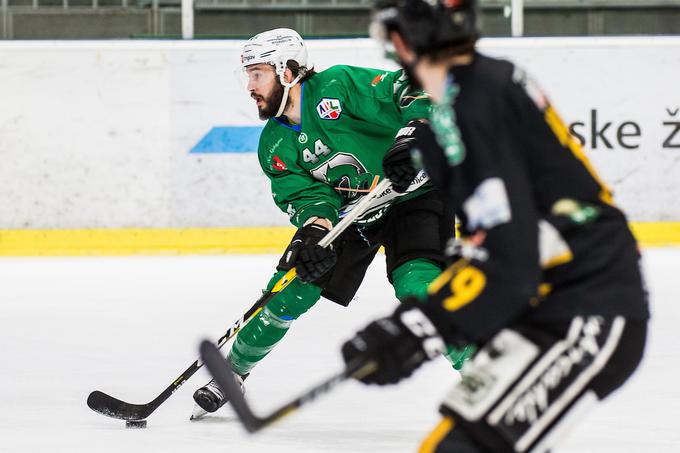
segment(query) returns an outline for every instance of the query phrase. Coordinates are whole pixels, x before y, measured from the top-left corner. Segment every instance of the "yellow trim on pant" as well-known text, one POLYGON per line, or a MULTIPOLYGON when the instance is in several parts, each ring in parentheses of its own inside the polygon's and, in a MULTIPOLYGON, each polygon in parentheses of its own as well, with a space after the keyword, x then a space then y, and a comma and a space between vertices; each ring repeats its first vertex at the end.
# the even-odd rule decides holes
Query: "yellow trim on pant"
MULTIPOLYGON (((0 256, 113 256, 146 255, 267 254, 281 254, 296 230, 292 227, 235 227, 233 228, 186 228, 182 229, 160 228, 88 229, 60 230, 0 230, 0 256)), ((680 222, 633 222, 630 226, 643 247, 680 245, 680 222)))
POLYGON ((452 417, 444 417, 440 422, 428 436, 428 437, 424 439, 417 453, 434 453, 438 446, 446 436, 453 428, 455 423, 452 417))

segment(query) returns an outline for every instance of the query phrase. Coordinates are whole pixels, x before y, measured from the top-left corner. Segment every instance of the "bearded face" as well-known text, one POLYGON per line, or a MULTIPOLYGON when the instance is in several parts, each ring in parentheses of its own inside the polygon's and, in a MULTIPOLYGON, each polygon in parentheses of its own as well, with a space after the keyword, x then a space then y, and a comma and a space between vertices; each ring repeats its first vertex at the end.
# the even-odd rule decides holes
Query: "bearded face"
POLYGON ((264 93, 263 90, 259 90, 260 92, 251 91, 251 96, 256 102, 259 118, 262 120, 267 120, 275 116, 278 110, 282 100, 284 91, 284 87, 276 77, 268 93, 264 93))
MULTIPOLYGON (((247 78, 247 89, 252 97, 256 102, 260 120, 266 120, 275 116, 281 104, 285 91, 285 89, 275 72, 274 67, 268 64, 257 64, 246 67, 244 73, 247 78)), ((291 102, 288 99, 287 103, 291 102)))

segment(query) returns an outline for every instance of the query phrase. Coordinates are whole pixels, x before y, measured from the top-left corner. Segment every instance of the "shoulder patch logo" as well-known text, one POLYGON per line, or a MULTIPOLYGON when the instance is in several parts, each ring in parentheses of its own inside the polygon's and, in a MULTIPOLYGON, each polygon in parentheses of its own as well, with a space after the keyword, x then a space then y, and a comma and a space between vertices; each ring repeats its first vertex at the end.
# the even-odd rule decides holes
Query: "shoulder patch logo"
POLYGON ((280 159, 278 156, 274 155, 272 159, 272 168, 276 170, 282 171, 286 171, 288 170, 286 166, 280 159))
POLYGON ((377 75, 373 80, 371 83, 371 86, 375 87, 376 86, 389 74, 387 73, 382 73, 384 74, 377 75))
POLYGON ((323 98, 317 105, 316 109, 321 119, 328 120, 335 120, 339 119, 342 112, 342 108, 339 100, 332 98, 323 98))
POLYGON ((513 75, 513 81, 521 86, 539 109, 543 112, 550 104, 548 99, 538 84, 522 69, 516 66, 513 75))

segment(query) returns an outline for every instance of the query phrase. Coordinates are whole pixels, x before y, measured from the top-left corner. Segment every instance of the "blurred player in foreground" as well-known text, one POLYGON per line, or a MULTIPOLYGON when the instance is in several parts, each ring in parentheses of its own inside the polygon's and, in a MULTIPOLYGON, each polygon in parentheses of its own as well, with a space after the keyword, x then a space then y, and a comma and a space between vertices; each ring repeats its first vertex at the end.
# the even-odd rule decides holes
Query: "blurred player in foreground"
MULTIPOLYGON (((275 29, 256 35, 245 44, 241 59, 244 81, 262 120, 268 120, 260 138, 258 155, 261 168, 270 181, 274 201, 298 229, 281 259, 268 287, 272 286, 295 265, 298 278, 279 294, 239 332, 227 358, 228 364, 242 380, 279 342, 293 323, 323 296, 343 306, 350 303, 378 249, 385 246, 388 277, 398 299, 425 293, 427 286, 445 267, 443 249, 453 227, 453 212, 442 200, 441 193, 430 184, 424 172, 414 175, 400 192, 388 190, 377 198, 368 210, 328 248, 317 245, 335 223, 359 201, 382 176, 383 156, 400 155, 414 144, 413 132, 418 120, 429 115, 430 101, 422 92, 413 91, 401 70, 393 72, 338 65, 316 74, 308 58, 306 46, 298 33, 289 29, 275 29)), ((226 403, 222 390, 212 381, 193 394, 197 405, 192 419, 216 410, 226 403)), ((464 351, 449 350, 447 356, 457 368, 464 359, 464 351)))
POLYGON ((409 375, 423 362, 438 355, 444 344, 475 344, 480 349, 463 368, 463 377, 441 404, 442 422, 423 443, 421 452, 517 452, 549 450, 586 407, 608 396, 628 379, 642 359, 647 330, 648 304, 639 267, 637 246, 622 212, 615 207, 609 189, 600 181, 577 142, 571 136, 546 97, 524 72, 509 62, 489 58, 475 51, 477 35, 475 2, 466 0, 377 0, 371 34, 384 41, 413 80, 418 81, 434 101, 430 127, 419 127, 415 134, 420 149, 413 160, 405 149, 401 158, 385 162, 385 173, 396 187, 407 185, 421 163, 434 183, 443 190, 460 218, 465 239, 454 248, 458 259, 431 284, 425 302, 416 298, 405 300, 392 315, 369 324, 341 348, 347 362, 370 359, 378 362, 378 370, 360 380, 370 384, 392 384, 409 375))

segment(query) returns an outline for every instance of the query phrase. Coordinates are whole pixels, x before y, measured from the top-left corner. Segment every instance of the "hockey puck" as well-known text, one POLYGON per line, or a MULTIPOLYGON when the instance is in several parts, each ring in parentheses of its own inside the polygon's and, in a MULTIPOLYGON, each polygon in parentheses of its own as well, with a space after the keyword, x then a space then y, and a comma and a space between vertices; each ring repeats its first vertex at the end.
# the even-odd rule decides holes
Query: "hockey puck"
POLYGON ((127 420, 126 423, 126 428, 133 429, 142 429, 147 427, 147 421, 145 420, 127 420))

